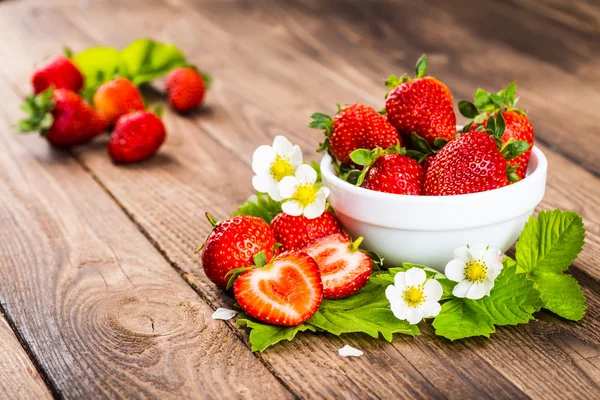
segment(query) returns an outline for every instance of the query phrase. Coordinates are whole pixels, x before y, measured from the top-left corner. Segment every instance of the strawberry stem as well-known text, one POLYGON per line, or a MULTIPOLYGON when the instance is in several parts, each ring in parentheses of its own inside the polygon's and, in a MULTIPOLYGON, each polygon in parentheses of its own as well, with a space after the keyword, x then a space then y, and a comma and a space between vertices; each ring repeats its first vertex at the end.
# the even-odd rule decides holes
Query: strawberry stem
POLYGON ((206 212, 205 215, 208 220, 213 227, 217 227, 219 224, 209 212, 206 212))

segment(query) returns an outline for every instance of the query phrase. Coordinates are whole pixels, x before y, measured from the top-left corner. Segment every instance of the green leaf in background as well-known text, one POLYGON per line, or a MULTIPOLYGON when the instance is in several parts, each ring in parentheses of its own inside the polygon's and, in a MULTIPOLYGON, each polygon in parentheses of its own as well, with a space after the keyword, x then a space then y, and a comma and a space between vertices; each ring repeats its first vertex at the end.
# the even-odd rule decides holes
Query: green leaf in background
POLYGON ((516 266, 504 267, 501 273, 496 279, 494 287, 489 295, 477 301, 492 319, 493 325, 513 325, 525 323, 533 319, 532 314, 540 309, 543 305, 539 291, 535 289, 533 282, 527 279, 525 273, 517 273, 516 266))
POLYGON ((81 52, 73 56, 72 60, 84 75, 85 81, 84 91, 89 90, 93 91, 103 83, 112 79, 116 76, 121 76, 123 72, 123 63, 120 50, 109 47, 92 47, 81 52))
POLYGON ((283 340, 291 341, 295 337, 297 333, 308 330, 313 332, 317 330, 309 325, 303 324, 292 327, 277 326, 260 323, 255 321, 246 315, 242 313, 236 322, 238 326, 245 326, 251 329, 249 339, 252 347, 252 351, 257 351, 262 352, 268 347, 277 343, 283 340))
POLYGON ((150 39, 137 39, 121 51, 121 56, 124 67, 125 76, 130 78, 137 86, 151 81, 157 78, 165 75, 174 68, 186 65, 186 60, 184 54, 177 48, 173 45, 161 43, 150 39))
POLYGON ((484 111, 490 111, 494 110, 495 106, 493 102, 489 93, 482 88, 478 88, 475 93, 474 98, 474 103, 477 108, 484 111))
POLYGON ((461 100, 458 105, 459 110, 462 116, 472 119, 476 117, 479 113, 479 112, 476 106, 472 103, 467 101, 461 100))
POLYGON ((516 260, 519 269, 527 273, 528 278, 534 281, 536 289, 540 292, 545 308, 566 319, 577 320, 582 318, 586 310, 585 299, 577 281, 564 273, 582 250, 585 233, 582 218, 575 212, 556 210, 551 212, 547 211, 541 211, 537 218, 530 218, 524 228, 516 245, 516 260))
POLYGON ((281 203, 273 200, 265 193, 258 193, 258 194, 239 206, 237 211, 232 214, 233 216, 244 215, 249 215, 261 218, 262 219, 269 224, 275 216, 282 212, 281 203))
POLYGON ((492 323, 492 319, 485 310, 475 300, 461 299, 454 299, 443 303, 441 312, 434 320, 432 325, 435 329, 436 335, 442 336, 448 339, 453 340, 476 336, 484 336, 489 338, 490 334, 495 333, 495 328, 492 323))

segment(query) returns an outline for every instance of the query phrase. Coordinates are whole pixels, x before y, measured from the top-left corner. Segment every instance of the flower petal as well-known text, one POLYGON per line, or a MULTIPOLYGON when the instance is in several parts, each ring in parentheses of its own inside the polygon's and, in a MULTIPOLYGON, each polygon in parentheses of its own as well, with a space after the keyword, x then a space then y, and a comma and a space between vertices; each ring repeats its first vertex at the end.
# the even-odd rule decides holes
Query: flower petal
POLYGON ((465 246, 466 247, 461 247, 454 250, 454 258, 464 262, 465 263, 466 263, 471 260, 470 256, 470 252, 469 248, 465 246))
POLYGON ((502 268, 502 264, 501 260, 502 258, 502 254, 499 249, 494 249, 490 248, 484 252, 483 259, 483 260, 488 268, 500 269, 502 268))
POLYGON ((458 282, 462 281, 465 277, 465 273, 464 271, 466 266, 465 262, 459 259, 455 259, 447 263, 445 270, 445 274, 447 278, 453 281, 458 282))
POLYGON ((398 272, 394 277, 394 284, 396 288, 399 292, 403 292, 406 288, 405 278, 406 272, 398 272))
POLYGON ((224 308, 217 308, 217 309, 212 315, 212 319, 217 320, 229 320, 233 318, 238 312, 237 311, 224 308))
POLYGON ((263 145, 258 147, 255 151, 253 155, 252 162, 252 168, 255 173, 258 174, 269 172, 272 163, 276 156, 275 150, 271 146, 263 145))
POLYGON ((315 170, 311 166, 306 164, 303 164, 298 167, 296 171, 295 176, 301 184, 307 184, 305 183, 311 184, 315 183, 317 178, 317 174, 315 170))
POLYGON ((489 246, 485 245, 477 244, 478 245, 470 246, 470 253, 471 259, 476 260, 482 260, 485 253, 488 247, 489 246))
POLYGON ((294 194, 299 183, 295 177, 291 176, 285 176, 278 184, 279 192, 282 198, 286 199, 291 198, 294 194))
POLYGON ((273 144, 273 148, 276 153, 277 154, 281 156, 286 156, 290 154, 293 150, 294 146, 287 138, 281 135, 279 135, 274 138, 273 144))
POLYGON ((483 283, 474 283, 469 289, 466 294, 466 298, 476 300, 483 298, 486 294, 486 289, 483 283))
POLYGON ((282 210, 287 214, 293 216, 301 216, 304 210, 301 205, 297 202, 292 200, 289 200, 283 203, 282 204, 282 210))
POLYGON ((491 291, 493 288, 495 283, 494 280, 489 279, 485 279, 487 280, 484 280, 483 284, 485 288, 485 295, 488 296, 489 296, 491 291))
POLYGON ((466 295, 469 290, 473 284, 473 283, 467 280, 463 280, 458 283, 454 288, 452 294, 457 297, 462 298, 466 297, 466 295))
POLYGON ((423 317, 422 312, 420 308, 412 308, 412 307, 407 310, 407 319, 409 323, 414 325, 415 324, 419 323, 422 319, 423 317))
POLYGON ((438 302, 441 297, 443 293, 443 289, 441 283, 434 279, 430 279, 425 283, 424 288, 424 294, 427 298, 427 301, 433 301, 438 302))
POLYGON ((277 182, 268 174, 259 174, 252 177, 252 185, 256 191, 266 193, 270 191, 273 186, 277 186, 277 182))
POLYGON ((441 306, 439 302, 435 301, 429 301, 429 300, 424 303, 423 303, 421 307, 422 309, 422 313, 424 317, 428 318, 437 316, 441 311, 441 306))
POLYGON ((330 194, 330 192, 329 188, 325 187, 323 187, 319 189, 316 194, 316 198, 317 200, 325 202, 327 198, 330 194))
POLYGON ((400 320, 406 320, 408 315, 409 307, 404 302, 400 301, 395 304, 391 304, 391 309, 395 317, 400 320))
POLYGON ((289 156, 290 158, 290 162, 292 166, 293 169, 296 170, 298 166, 302 164, 303 160, 303 157, 302 152, 299 146, 295 145, 292 150, 289 156))
POLYGON ((400 293, 394 285, 388 285, 386 288, 385 293, 386 297, 389 301, 391 305, 399 301, 400 297, 400 293))
POLYGON ((354 357, 358 357, 363 355, 363 351, 360 350, 350 346, 349 345, 345 345, 344 347, 338 350, 338 354, 343 357, 350 357, 350 356, 354 357))
POLYGON ((405 283, 407 287, 412 286, 418 286, 424 283, 426 279, 426 274, 424 270, 420 268, 413 267, 406 271, 404 279, 405 283))
POLYGON ((325 201, 319 202, 320 201, 316 201, 311 204, 305 207, 303 213, 305 217, 309 219, 313 219, 318 217, 322 215, 325 210, 325 201))

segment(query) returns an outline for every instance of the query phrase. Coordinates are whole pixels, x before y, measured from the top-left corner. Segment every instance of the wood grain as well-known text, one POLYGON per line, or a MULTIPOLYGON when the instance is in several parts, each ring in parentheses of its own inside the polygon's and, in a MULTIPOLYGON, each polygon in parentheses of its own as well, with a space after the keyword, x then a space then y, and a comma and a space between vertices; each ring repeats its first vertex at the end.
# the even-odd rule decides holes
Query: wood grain
POLYGON ((51 399, 52 395, 46 386, 31 360, 21 345, 5 318, 0 314, 0 358, 0 398, 13 399, 51 399))
MULTIPOLYGON (((437 1, 432 12, 421 5, 401 3, 409 12, 398 16, 393 2, 360 3, 303 1, 299 2, 188 2, 176 0, 144 6, 144 18, 139 18, 140 3, 105 2, 84 9, 75 7, 52 10, 33 8, 17 25, 8 13, 1 21, 12 26, 10 39, 1 45, 3 54, 20 53, 20 59, 7 59, 7 76, 16 92, 25 93, 28 70, 23 65, 37 61, 36 53, 52 53, 64 42, 76 49, 95 44, 124 45, 135 37, 149 35, 178 43, 197 64, 216 75, 217 80, 209 95, 209 107, 185 119, 166 111, 165 119, 170 136, 160 155, 145 163, 128 167, 115 167, 105 155, 105 138, 74 151, 77 158, 127 212, 179 272, 212 306, 231 305, 234 300, 218 291, 205 278, 194 249, 210 230, 202 214, 208 209, 223 217, 251 192, 249 161, 255 146, 270 142, 275 134, 285 134, 306 149, 314 148, 321 137, 305 127, 308 115, 317 109, 333 111, 333 103, 360 100, 380 107, 383 93, 379 80, 391 72, 409 70, 421 50, 429 50, 438 66, 435 74, 446 81, 455 92, 466 95, 476 87, 463 80, 466 72, 479 71, 472 81, 496 86, 518 75, 521 83, 523 70, 511 71, 507 61, 496 75, 481 70, 484 60, 466 59, 441 33, 429 32, 423 43, 408 32, 423 23, 426 27, 438 21, 458 41, 470 35, 467 29, 453 24, 452 13, 437 1), (31 42, 37 51, 24 55, 18 50, 31 42)), ((397 337, 392 345, 353 334, 342 338, 305 334, 296 341, 276 346, 259 356, 297 397, 359 398, 408 396, 412 398, 446 397, 451 398, 587 398, 598 392, 598 316, 600 294, 597 283, 600 270, 595 261, 600 253, 598 225, 598 178, 545 147, 552 165, 544 207, 568 207, 584 214, 589 239, 576 271, 589 299, 589 313, 580 324, 571 324, 544 313, 529 326, 500 329, 493 340, 475 339, 452 343, 434 338, 428 329, 417 339, 397 337), (348 360, 337 357, 337 349, 346 343, 365 350, 365 357, 348 360)), ((487 51, 493 55, 503 51, 545 72, 557 72, 553 65, 497 45, 487 51)), ((522 101, 549 110, 551 128, 558 118, 546 94, 535 96, 524 90, 522 101)), ((594 95, 594 88, 585 88, 580 78, 568 77, 570 85, 594 95)), ((532 91, 540 89, 541 78, 526 75, 532 91)), ((568 93, 565 82, 560 93, 568 93)))

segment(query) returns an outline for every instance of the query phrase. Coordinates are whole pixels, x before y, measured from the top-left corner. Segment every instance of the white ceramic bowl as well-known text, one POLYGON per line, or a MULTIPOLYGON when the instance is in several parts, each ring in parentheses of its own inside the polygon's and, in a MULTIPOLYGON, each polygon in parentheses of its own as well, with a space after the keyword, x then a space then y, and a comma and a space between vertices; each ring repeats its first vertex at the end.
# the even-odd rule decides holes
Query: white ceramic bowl
POLYGON ((452 196, 413 196, 384 193, 357 187, 342 180, 335 175, 329 155, 325 155, 320 163, 324 184, 332 191, 328 200, 346 229, 354 238, 364 236, 363 248, 377 252, 384 260, 386 267, 397 266, 402 262, 418 263, 443 271, 445 264, 453 258, 453 250, 461 246, 483 244, 505 252, 515 243, 527 220, 544 196, 547 171, 547 160, 541 150, 534 146, 532 151, 526 178, 511 185, 485 192, 452 196))

